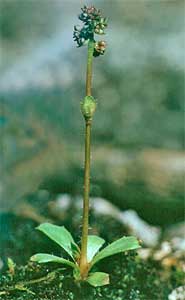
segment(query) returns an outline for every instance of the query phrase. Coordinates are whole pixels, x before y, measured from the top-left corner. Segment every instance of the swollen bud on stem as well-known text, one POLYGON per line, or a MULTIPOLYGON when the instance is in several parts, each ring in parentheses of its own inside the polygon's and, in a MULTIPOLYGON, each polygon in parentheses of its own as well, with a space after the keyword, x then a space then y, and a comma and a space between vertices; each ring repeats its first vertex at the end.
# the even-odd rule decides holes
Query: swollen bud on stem
POLYGON ((94 98, 95 97, 90 96, 86 96, 80 104, 81 104, 81 111, 83 115, 86 120, 91 119, 92 119, 94 113, 96 109, 97 102, 96 101, 94 98))

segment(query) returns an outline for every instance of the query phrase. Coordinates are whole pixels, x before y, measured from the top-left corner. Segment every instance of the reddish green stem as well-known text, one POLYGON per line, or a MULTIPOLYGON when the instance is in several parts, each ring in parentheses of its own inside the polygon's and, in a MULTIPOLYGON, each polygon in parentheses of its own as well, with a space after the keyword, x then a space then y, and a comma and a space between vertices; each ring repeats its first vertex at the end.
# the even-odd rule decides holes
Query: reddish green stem
MULTIPOLYGON (((84 181, 84 186, 83 207, 83 224, 82 231, 81 250, 80 267, 80 271, 82 279, 86 278, 88 274, 87 250, 88 235, 89 219, 89 203, 90 181, 90 166, 91 144, 91 125, 92 119, 90 118, 85 118, 85 160, 84 181)), ((94 41, 90 40, 88 44, 88 56, 87 63, 86 84, 86 96, 91 96, 92 80, 92 65, 94 46, 94 41)))

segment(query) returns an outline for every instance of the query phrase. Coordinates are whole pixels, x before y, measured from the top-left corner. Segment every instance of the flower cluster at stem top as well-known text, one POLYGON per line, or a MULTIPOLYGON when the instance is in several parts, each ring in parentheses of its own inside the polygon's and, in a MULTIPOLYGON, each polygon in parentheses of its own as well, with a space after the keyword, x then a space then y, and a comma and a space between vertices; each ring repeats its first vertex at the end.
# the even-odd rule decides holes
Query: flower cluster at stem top
POLYGON ((94 34, 102 35, 106 33, 104 31, 107 26, 107 19, 103 17, 102 18, 101 11, 97 9, 93 6, 89 7, 85 6, 81 9, 82 11, 80 15, 79 14, 79 19, 85 24, 82 26, 74 26, 74 30, 73 37, 74 39, 77 43, 78 47, 80 47, 84 45, 90 40, 95 41, 94 56, 98 56, 104 54, 106 46, 106 45, 105 41, 97 41, 97 43, 94 39, 94 34))

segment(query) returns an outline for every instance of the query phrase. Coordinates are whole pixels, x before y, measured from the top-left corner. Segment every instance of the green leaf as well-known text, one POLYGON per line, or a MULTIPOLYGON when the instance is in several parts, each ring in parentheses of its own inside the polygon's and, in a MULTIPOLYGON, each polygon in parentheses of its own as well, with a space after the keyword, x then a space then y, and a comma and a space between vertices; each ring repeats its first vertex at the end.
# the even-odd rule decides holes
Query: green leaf
POLYGON ((135 249, 140 248, 139 242, 138 241, 135 237, 131 236, 127 237, 123 237, 112 243, 106 247, 96 255, 92 261, 91 267, 92 266, 99 261, 104 258, 119 253, 126 251, 135 249))
POLYGON ((94 235, 89 235, 91 236, 88 236, 87 255, 87 259, 88 263, 92 261, 92 260, 95 255, 105 242, 105 240, 99 237, 94 235))
POLYGON ((68 230, 63 226, 59 226, 48 223, 44 223, 37 227, 38 231, 39 230, 49 237, 52 240, 62 247, 74 260, 75 258, 77 250, 78 252, 78 247, 75 243, 72 236, 68 230))
POLYGON ((91 285, 95 287, 102 286, 106 285, 110 283, 109 278, 109 274, 101 272, 94 272, 96 273, 91 273, 88 277, 86 281, 91 285))
POLYGON ((64 264, 68 265, 74 268, 77 266, 72 262, 57 256, 44 253, 39 253, 34 255, 29 259, 32 261, 39 263, 45 263, 52 262, 64 264))

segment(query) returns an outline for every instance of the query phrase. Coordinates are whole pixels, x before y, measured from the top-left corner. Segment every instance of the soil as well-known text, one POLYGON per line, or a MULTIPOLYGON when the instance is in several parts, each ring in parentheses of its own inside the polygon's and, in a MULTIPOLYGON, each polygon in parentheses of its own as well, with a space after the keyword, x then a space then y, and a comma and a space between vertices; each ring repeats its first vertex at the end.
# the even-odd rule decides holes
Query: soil
MULTIPOLYGON (((167 300, 170 292, 175 288, 183 284, 183 275, 181 271, 174 267, 167 270, 157 263, 150 259, 146 262, 141 260, 135 251, 130 252, 113 256, 104 260, 98 264, 98 270, 109 273, 111 284, 100 288, 94 288, 85 283, 78 284, 74 282, 71 269, 65 268, 61 265, 52 264, 38 265, 29 262, 29 257, 38 252, 52 253, 57 255, 61 255, 61 249, 46 237, 34 229, 37 224, 30 219, 26 219, 9 214, 3 214, 0 216, 1 224, 0 243, 2 246, 0 249, 0 256, 4 262, 4 266, 0 280, 0 299, 9 300, 60 300, 144 300, 167 300), (14 271, 7 268, 7 257, 11 257, 16 264, 14 271)), ((91 213, 91 233, 97 234, 106 239, 108 243, 128 233, 124 227, 113 219, 109 217, 98 217, 91 213)), ((64 225, 72 232, 75 239, 79 242, 81 215, 71 207, 61 222, 55 222, 59 225, 64 225)), ((45 211, 47 216, 47 209, 45 211)))

